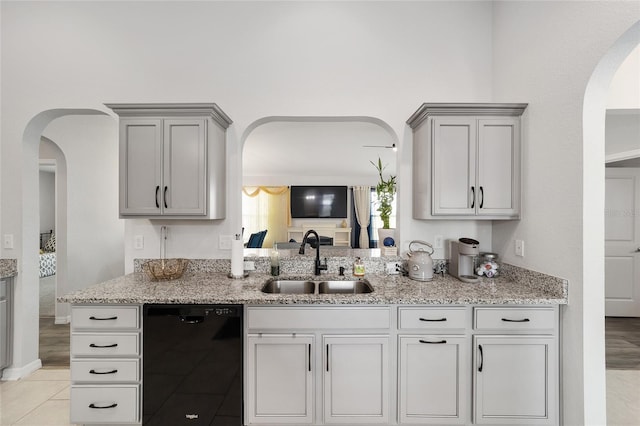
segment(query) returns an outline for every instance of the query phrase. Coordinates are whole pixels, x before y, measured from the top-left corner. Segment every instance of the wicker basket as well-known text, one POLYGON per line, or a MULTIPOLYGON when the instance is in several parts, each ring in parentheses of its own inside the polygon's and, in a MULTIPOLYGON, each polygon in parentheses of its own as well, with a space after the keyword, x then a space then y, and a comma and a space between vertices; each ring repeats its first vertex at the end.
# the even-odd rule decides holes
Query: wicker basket
POLYGON ((172 259, 156 259, 145 262, 142 266, 142 270, 145 272, 147 276, 153 280, 171 280, 181 278, 189 263, 189 259, 179 258, 174 258, 172 259))

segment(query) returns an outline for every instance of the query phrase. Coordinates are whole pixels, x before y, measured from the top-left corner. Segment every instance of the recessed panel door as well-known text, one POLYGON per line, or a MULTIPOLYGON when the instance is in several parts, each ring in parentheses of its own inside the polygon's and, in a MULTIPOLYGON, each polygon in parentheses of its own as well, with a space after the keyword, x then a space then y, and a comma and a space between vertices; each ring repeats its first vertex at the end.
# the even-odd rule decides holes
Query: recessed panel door
POLYGON ((475 186, 476 172, 476 118, 456 118, 440 117, 433 120, 432 154, 433 158, 433 210, 432 215, 474 215, 476 208, 478 197, 475 186))
POLYGON ((155 119, 129 119, 125 118, 121 120, 120 133, 120 213, 126 215, 157 215, 161 213, 162 159, 162 131, 161 120, 155 119))
POLYGON ((465 424, 468 419, 467 403, 469 380, 467 349, 469 342, 464 336, 436 335, 422 335, 418 336, 400 336, 399 341, 399 401, 400 423, 407 424, 465 424))
POLYGON ((389 357, 388 352, 389 336, 325 336, 323 340, 324 354, 324 423, 356 424, 361 423, 369 424, 388 423, 389 419, 389 357))
POLYGON ((477 211, 479 215, 493 215, 518 216, 520 201, 518 197, 520 187, 519 172, 520 163, 519 118, 502 118, 500 119, 481 119, 478 123, 478 177, 476 190, 477 194, 477 211))
POLYGON ((290 423, 299 424, 311 423, 313 419, 313 371, 312 358, 313 336, 301 335, 249 335, 247 339, 247 361, 246 418, 250 424, 268 423, 273 424, 286 424, 290 423))
POLYGON ((634 168, 607 168, 605 183, 605 315, 610 316, 636 317, 640 316, 640 169, 634 168))
POLYGON ((205 120, 195 119, 165 119, 164 124, 164 184, 162 190, 162 197, 163 211, 165 215, 206 215, 206 209, 206 153, 206 125, 205 120))
POLYGON ((556 405, 557 374, 555 370, 557 354, 554 336, 478 336, 474 337, 474 424, 549 425, 556 423, 556 405))

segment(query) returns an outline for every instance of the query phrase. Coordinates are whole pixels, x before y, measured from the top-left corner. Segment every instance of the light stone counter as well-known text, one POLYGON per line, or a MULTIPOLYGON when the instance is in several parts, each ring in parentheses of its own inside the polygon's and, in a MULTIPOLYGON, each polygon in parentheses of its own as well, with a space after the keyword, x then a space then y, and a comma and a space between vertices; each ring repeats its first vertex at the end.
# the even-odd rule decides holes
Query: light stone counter
POLYGON ((17 275, 17 259, 0 259, 0 278, 8 278, 13 277, 17 275))
MULTIPOLYGON (((500 277, 491 279, 484 278, 478 283, 464 283, 449 275, 436 275, 432 282, 418 282, 402 276, 378 273, 364 275, 375 290, 370 294, 311 294, 265 294, 260 291, 262 284, 271 277, 263 272, 253 272, 245 279, 229 279, 226 272, 216 271, 188 270, 181 279, 170 281, 151 281, 144 273, 136 272, 59 297, 57 301, 79 304, 136 304, 159 303, 186 304, 249 304, 253 305, 322 304, 440 304, 453 305, 514 304, 518 305, 545 304, 567 304, 568 282, 562 279, 505 264, 500 277)), ((288 273, 279 278, 318 279, 354 279, 348 274, 342 277, 332 273, 318 277, 307 275, 288 273)))

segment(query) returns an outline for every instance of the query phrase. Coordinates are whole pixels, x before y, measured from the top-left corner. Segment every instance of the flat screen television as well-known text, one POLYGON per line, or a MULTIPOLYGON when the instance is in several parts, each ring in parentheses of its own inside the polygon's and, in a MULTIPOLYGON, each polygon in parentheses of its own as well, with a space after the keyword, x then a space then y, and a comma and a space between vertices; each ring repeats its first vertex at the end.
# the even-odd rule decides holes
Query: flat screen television
POLYGON ((347 186, 291 186, 290 196, 291 218, 347 218, 347 186))

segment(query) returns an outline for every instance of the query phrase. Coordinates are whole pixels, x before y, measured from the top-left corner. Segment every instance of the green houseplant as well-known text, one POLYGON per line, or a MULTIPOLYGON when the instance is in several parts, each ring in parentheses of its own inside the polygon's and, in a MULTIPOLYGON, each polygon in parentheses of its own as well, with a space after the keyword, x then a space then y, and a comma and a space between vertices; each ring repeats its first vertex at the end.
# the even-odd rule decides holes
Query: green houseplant
POLYGON ((396 183, 396 176, 390 176, 385 180, 383 175, 383 171, 386 166, 383 166, 381 159, 379 157, 377 163, 370 161, 373 166, 377 169, 379 176, 379 181, 376 187, 376 192, 378 199, 378 206, 377 210, 383 223, 383 229, 390 229, 389 220, 392 210, 392 206, 395 196, 397 188, 396 183))

